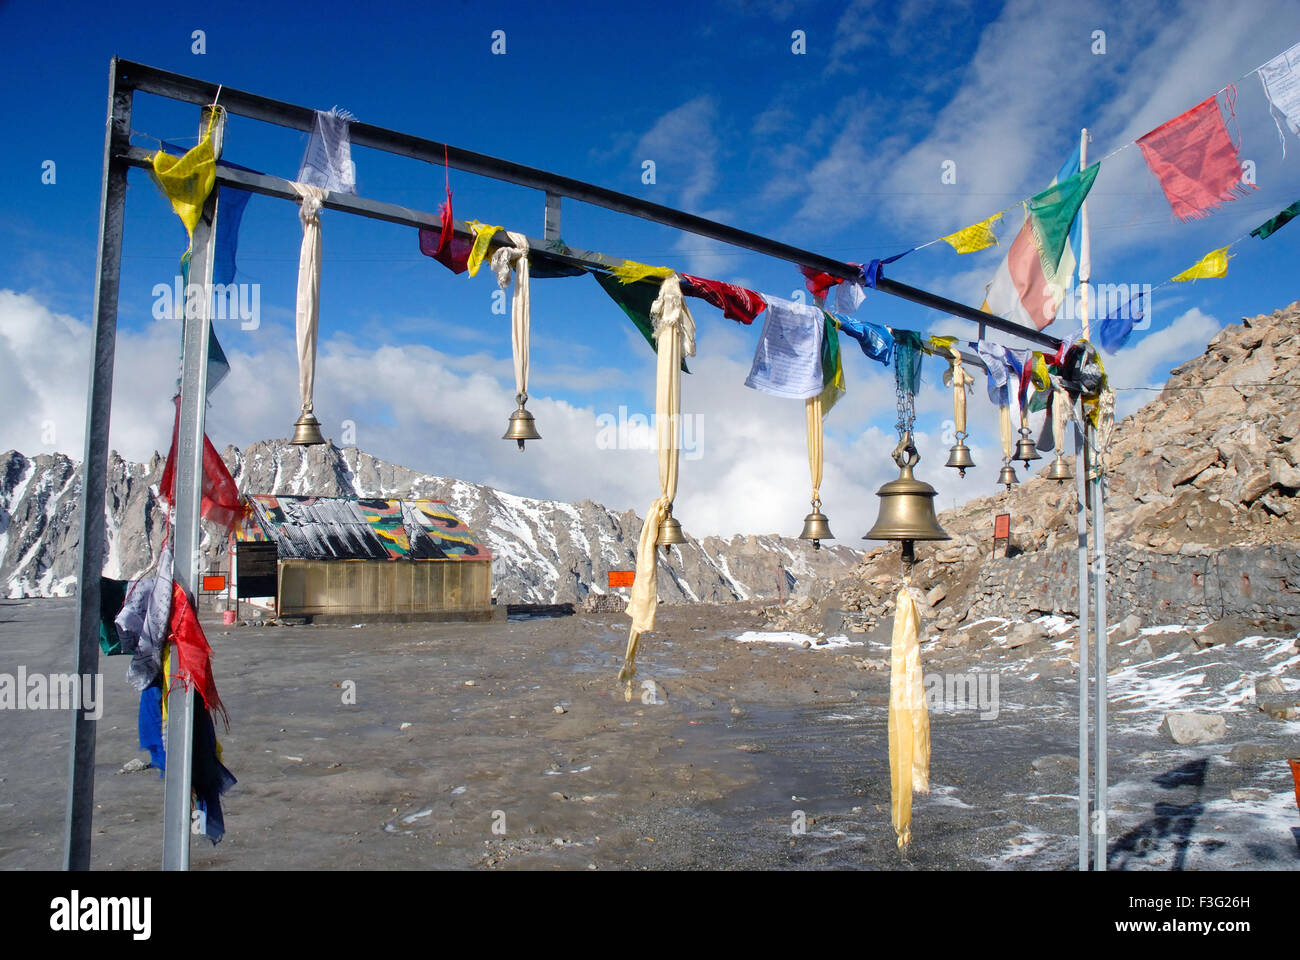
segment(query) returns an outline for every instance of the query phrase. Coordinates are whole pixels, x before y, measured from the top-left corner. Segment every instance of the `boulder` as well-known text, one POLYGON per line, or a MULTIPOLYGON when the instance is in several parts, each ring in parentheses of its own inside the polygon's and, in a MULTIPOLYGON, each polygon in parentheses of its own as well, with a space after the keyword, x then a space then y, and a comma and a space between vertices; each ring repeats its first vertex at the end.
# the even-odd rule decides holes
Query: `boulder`
POLYGON ((1180 744, 1212 743, 1221 740, 1227 735, 1226 722, 1222 715, 1197 713, 1192 711, 1173 711, 1166 714, 1158 728, 1157 732, 1180 744))
POLYGON ((1109 629, 1108 636, 1108 642, 1113 643, 1121 642, 1137 636, 1142 626, 1142 619, 1135 614, 1130 614, 1109 629))

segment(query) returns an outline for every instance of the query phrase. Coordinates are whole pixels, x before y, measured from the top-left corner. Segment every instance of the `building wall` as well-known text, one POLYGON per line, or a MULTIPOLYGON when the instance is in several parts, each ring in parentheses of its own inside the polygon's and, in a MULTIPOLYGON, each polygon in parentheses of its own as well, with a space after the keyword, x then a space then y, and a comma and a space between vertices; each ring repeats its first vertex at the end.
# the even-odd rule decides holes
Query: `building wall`
POLYGON ((491 563, 460 560, 324 560, 282 559, 279 565, 278 615, 282 616, 329 617, 378 616, 405 619, 436 619, 491 614, 491 563))

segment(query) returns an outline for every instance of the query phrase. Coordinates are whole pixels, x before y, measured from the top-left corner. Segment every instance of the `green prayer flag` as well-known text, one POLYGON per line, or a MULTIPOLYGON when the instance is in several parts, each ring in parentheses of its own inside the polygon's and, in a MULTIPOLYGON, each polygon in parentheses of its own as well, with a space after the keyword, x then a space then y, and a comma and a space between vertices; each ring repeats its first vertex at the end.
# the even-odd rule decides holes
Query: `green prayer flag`
POLYGON ((823 372, 822 413, 824 417, 846 391, 840 349, 838 325, 828 312, 823 311, 824 323, 824 333, 820 358, 823 372))
POLYGON ((1099 161, 1064 180, 1053 185, 1031 198, 1025 206, 1045 276, 1049 283, 1057 283, 1057 273, 1069 236, 1071 226, 1099 171, 1099 161))
POLYGON ((1251 236, 1257 236, 1261 239, 1266 239, 1291 220, 1300 215, 1300 200, 1291 205, 1260 225, 1251 232, 1251 236))
MULTIPOLYGON (((628 284, 622 284, 616 276, 593 271, 592 275, 605 291, 620 307, 641 333, 653 351, 657 354, 657 346, 653 333, 653 324, 650 314, 651 308, 659 294, 659 284, 640 282, 628 284)), ((681 368, 683 372, 690 373, 683 357, 681 368)))

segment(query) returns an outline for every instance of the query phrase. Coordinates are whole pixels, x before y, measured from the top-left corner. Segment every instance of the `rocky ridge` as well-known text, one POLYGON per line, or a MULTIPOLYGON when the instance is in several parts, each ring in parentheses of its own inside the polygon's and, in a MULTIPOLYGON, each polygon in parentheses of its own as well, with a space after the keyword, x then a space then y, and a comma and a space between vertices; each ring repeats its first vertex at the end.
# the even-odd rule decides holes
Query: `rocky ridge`
MULTIPOLYGON (((1300 302, 1222 329, 1200 356, 1175 368, 1158 396, 1116 426, 1107 456, 1106 537, 1109 622, 1135 615, 1143 624, 1206 623, 1230 618, 1300 624, 1300 394, 1300 302)), ((1076 496, 1074 482, 1059 484, 1042 476, 1049 459, 1034 463, 1038 474, 1004 494, 976 498, 938 516, 951 541, 920 545, 912 583, 927 593, 929 627, 938 635, 987 617, 1026 621, 1047 615, 1078 615, 1076 496), (1001 512, 1012 515, 1009 549, 992 544, 993 517, 1001 512)), ((901 570, 897 544, 883 544, 866 553, 852 574, 767 612, 773 626, 814 631, 842 625, 864 632, 890 617, 901 570)))
MULTIPOLYGON (((633 569, 641 521, 632 510, 616 512, 588 500, 576 504, 526 498, 465 481, 421 474, 350 447, 299 447, 279 440, 257 442, 243 450, 229 446, 222 455, 241 492, 328 496, 427 498, 446 500, 494 555, 494 593, 501 603, 565 603, 606 592, 606 571, 633 569)), ((80 474, 77 463, 62 454, 27 457, 13 450, 0 456, 0 588, 9 597, 67 595, 76 585, 80 474)), ((665 602, 746 600, 801 593, 812 581, 845 573, 856 562, 859 552, 837 545, 814 551, 807 542, 771 535, 692 538, 659 563, 659 595, 665 602)), ((149 570, 165 534, 165 512, 157 491, 165 460, 156 454, 146 463, 127 462, 113 452, 108 470, 105 576, 129 580, 149 570)), ((224 546, 204 536, 210 566, 217 568, 224 546)))

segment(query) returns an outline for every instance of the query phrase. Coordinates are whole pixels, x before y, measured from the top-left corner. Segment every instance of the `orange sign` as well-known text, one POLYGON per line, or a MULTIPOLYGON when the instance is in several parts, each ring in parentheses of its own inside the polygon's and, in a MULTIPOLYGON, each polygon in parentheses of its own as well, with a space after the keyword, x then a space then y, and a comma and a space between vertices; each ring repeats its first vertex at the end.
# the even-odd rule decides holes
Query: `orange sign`
POLYGON ((621 587, 632 587, 634 582, 635 571, 608 571, 608 584, 610 588, 621 587))
POLYGON ((1010 525, 1010 514, 1000 514, 995 516, 994 533, 994 539, 1009 539, 1010 525))
POLYGON ((226 589, 226 577, 222 575, 214 576, 205 575, 202 579, 202 590, 212 592, 221 591, 226 589))

